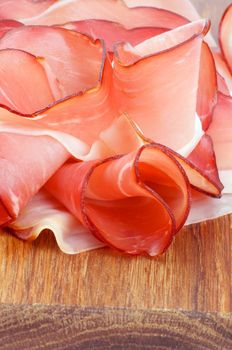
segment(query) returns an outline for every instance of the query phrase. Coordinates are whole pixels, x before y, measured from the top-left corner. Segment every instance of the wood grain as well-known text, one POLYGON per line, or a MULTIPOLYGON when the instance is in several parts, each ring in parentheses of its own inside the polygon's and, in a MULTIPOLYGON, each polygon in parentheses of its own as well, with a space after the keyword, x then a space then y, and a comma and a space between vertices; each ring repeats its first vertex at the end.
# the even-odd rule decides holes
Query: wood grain
MULTIPOLYGON (((127 350, 169 349, 188 350, 232 350, 232 215, 217 220, 188 227, 180 232, 167 253, 158 259, 152 259, 144 257, 129 257, 106 248, 75 256, 67 256, 60 252, 51 233, 44 233, 35 243, 23 242, 5 233, 0 233, 0 350, 72 350, 76 349, 127 350)), ((231 1, 225 0, 192 0, 205 17, 212 16, 214 24, 213 30, 216 37, 218 20, 223 10, 231 1)))
POLYGON ((86 350, 90 349, 95 350, 147 350, 156 349, 165 350, 169 349, 186 350, 230 350, 232 346, 232 320, 229 314, 212 314, 192 313, 181 311, 153 311, 116 309, 96 309, 55 306, 51 307, 45 306, 16 306, 13 312, 11 306, 1 306, 0 311, 0 350, 66 350, 86 350))
POLYGON ((123 307, 137 309, 176 309, 180 308, 185 310, 231 312, 232 306, 231 289, 232 285, 231 276, 232 247, 231 236, 231 217, 227 216, 218 220, 193 226, 185 229, 178 234, 175 241, 167 253, 158 259, 151 259, 144 257, 129 257, 106 248, 75 256, 68 256, 59 251, 52 235, 44 234, 34 243, 23 242, 5 234, 0 234, 0 255, 1 259, 0 270, 0 303, 33 304, 31 303, 76 305, 96 307, 123 307))

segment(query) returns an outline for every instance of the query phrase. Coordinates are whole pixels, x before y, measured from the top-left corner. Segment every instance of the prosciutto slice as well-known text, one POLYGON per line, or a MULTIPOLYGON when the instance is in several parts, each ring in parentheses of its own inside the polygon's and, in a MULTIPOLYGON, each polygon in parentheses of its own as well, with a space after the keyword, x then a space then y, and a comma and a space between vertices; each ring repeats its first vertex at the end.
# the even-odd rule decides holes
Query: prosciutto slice
POLYGON ((55 198, 48 194, 45 190, 42 190, 34 196, 29 202, 25 209, 20 214, 14 223, 9 224, 7 230, 9 230, 22 239, 31 241, 36 239, 41 233, 45 234, 48 230, 53 232, 59 247, 65 254, 74 254, 102 247, 104 244, 95 238, 80 222, 77 218, 76 218, 59 203, 55 198))
POLYGON ((165 33, 148 40, 134 47, 128 44, 118 44, 115 53, 114 80, 114 94, 120 111, 127 112, 130 116, 138 125, 146 136, 155 141, 164 144, 172 149, 177 150, 185 145, 193 138, 195 129, 195 117, 202 40, 203 36, 207 33, 209 26, 207 21, 200 20, 165 33), (185 79, 180 79, 181 76, 185 76, 185 79))
POLYGON ((168 149, 163 146, 154 144, 145 146, 138 151, 130 153, 122 157, 118 156, 99 162, 70 163, 63 166, 47 183, 46 189, 60 201, 99 238, 110 245, 131 254, 139 254, 145 252, 153 256, 162 253, 171 242, 174 234, 181 228, 185 221, 189 210, 189 186, 187 178, 182 168, 171 154, 168 149), (66 191, 61 191, 62 186, 66 186, 66 191))
POLYGON ((211 122, 212 118, 213 110, 217 102, 217 75, 215 63, 213 55, 208 45, 204 42, 202 45, 201 58, 200 64, 199 83, 197 103, 197 112, 201 119, 203 129, 207 130, 211 122))
POLYGON ((129 41, 132 45, 136 45, 145 40, 154 36, 162 33, 168 30, 168 28, 152 27, 148 27, 134 28, 128 29, 118 23, 104 20, 94 20, 86 20, 71 22, 64 25, 62 27, 79 32, 92 37, 96 40, 100 38, 104 39, 106 46, 107 52, 113 52, 113 48, 115 43, 119 41, 129 41))
POLYGON ((23 26, 23 24, 17 21, 8 19, 4 19, 6 20, 0 20, 0 38, 7 32, 12 29, 15 28, 22 26, 23 26))
POLYGON ((225 60, 230 71, 231 74, 232 72, 232 54, 231 41, 232 33, 231 35, 232 17, 232 5, 230 5, 226 10, 223 16, 220 24, 219 35, 219 41, 221 49, 222 52, 225 60))
POLYGON ((1 145, 0 152, 0 192, 1 196, 0 209, 0 225, 4 225, 16 218, 31 198, 46 182, 54 173, 68 158, 69 154, 60 143, 49 137, 43 136, 37 137, 20 135, 4 133, 0 133, 0 141, 1 145))
POLYGON ((100 41, 93 42, 88 38, 78 33, 61 28, 57 28, 37 26, 23 26, 10 31, 6 33, 0 42, 0 49, 10 48, 23 50, 41 58, 40 62, 44 67, 53 93, 56 100, 72 95, 78 94, 96 86, 101 78, 102 63, 102 59, 104 48, 100 41))
POLYGON ((207 132, 211 137, 213 141, 214 147, 216 154, 217 163, 221 179, 225 187, 224 192, 227 193, 232 193, 232 183, 231 179, 232 173, 232 99, 230 96, 226 96, 219 92, 218 103, 214 111, 213 120, 212 124, 207 132))
POLYGON ((0 104, 10 110, 20 111, 22 113, 31 113, 36 110, 39 110, 54 102, 54 98, 48 82, 46 74, 38 59, 34 56, 20 50, 10 49, 3 50, 0 50, 0 78, 1 82, 0 91, 0 104), (26 99, 27 103, 24 103, 26 99), (33 80, 30 78, 33 77, 33 80))

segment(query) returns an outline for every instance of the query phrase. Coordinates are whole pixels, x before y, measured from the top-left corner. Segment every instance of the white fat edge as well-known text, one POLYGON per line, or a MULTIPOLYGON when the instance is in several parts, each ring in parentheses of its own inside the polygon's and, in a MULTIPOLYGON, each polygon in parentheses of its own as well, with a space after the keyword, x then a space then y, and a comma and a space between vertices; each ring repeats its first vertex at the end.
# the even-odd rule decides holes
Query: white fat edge
POLYGON ((56 10, 61 8, 69 4, 74 2, 76 0, 59 0, 53 4, 43 12, 40 14, 36 16, 22 19, 20 19, 20 23, 21 22, 25 24, 32 24, 34 20, 35 21, 36 21, 51 13, 56 10))
POLYGON ((193 138, 184 146, 176 152, 185 157, 188 157, 195 148, 200 141, 203 135, 204 135, 204 130, 203 132, 201 121, 198 115, 196 113, 195 120, 195 129, 193 138))
POLYGON ((56 140, 66 148, 68 152, 76 158, 80 160, 85 160, 88 158, 90 147, 85 143, 76 137, 66 133, 54 130, 36 126, 28 125, 24 124, 24 125, 17 124, 13 121, 14 122, 0 121, 0 132, 9 133, 13 133, 22 135, 35 136, 50 136, 56 140))
POLYGON ((224 194, 220 199, 207 196, 203 196, 199 199, 195 200, 193 198, 191 205, 190 213, 188 218, 185 224, 185 226, 198 223, 207 221, 208 220, 212 220, 218 218, 222 216, 227 215, 232 213, 232 194, 224 194))
POLYGON ((232 194, 232 169, 227 169, 229 170, 219 170, 219 176, 221 181, 224 186, 223 192, 221 193, 226 194, 232 194))
MULTIPOLYGON (((194 22, 191 22, 176 28, 172 30, 168 31, 147 39, 135 46, 130 45, 132 44, 126 43, 124 45, 124 50, 132 53, 139 56, 149 55, 154 54, 161 51, 166 49, 170 49, 175 47, 179 44, 185 41, 190 38, 191 38, 193 33, 188 33, 188 35, 184 40, 181 36, 176 42, 176 38, 175 34, 181 33, 183 30, 183 28, 193 27, 194 22), (161 43, 162 47, 157 47, 157 42, 161 43), (167 40, 168 37, 169 41, 168 39, 168 45, 166 44, 167 40)), ((203 24, 207 20, 203 19, 198 19, 195 23, 203 24)))

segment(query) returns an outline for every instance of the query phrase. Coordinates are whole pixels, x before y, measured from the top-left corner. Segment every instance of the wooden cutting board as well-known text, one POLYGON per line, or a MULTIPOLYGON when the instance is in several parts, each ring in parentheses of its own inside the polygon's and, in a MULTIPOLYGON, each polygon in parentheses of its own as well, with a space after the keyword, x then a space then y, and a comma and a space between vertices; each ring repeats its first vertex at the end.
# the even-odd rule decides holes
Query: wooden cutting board
POLYGON ((0 343, 0 349, 8 350, 59 349, 165 349, 221 349, 226 350, 232 349, 232 265, 232 215, 217 220, 192 226, 181 230, 167 253, 158 259, 152 259, 144 257, 129 257, 106 248, 75 256, 68 256, 60 252, 52 235, 45 233, 35 243, 26 243, 6 234, 0 234, 0 341, 4 337, 4 342, 0 343))
MULTIPOLYGON (((0 233, 0 350, 80 349, 123 350, 173 349, 184 350, 232 350, 232 215, 217 220, 192 226, 181 230, 167 253, 158 259, 153 259, 142 257, 128 257, 106 248, 76 256, 68 256, 60 252, 51 234, 45 233, 34 243, 23 242, 4 233, 0 233)), ((221 14, 222 8, 231 1, 225 0, 195 0, 194 2, 206 17, 210 12, 215 24, 221 14)))

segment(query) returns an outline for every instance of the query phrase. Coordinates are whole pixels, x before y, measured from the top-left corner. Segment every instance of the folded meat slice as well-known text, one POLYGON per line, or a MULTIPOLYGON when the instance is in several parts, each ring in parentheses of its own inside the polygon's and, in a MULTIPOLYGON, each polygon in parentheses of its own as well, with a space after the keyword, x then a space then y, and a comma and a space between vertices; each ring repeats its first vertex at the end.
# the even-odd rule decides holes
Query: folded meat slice
POLYGON ((213 54, 216 66, 217 72, 218 84, 218 88, 221 93, 228 95, 232 95, 232 76, 225 61, 223 56, 220 51, 216 50, 213 50, 213 54))
POLYGON ((173 236, 183 225, 187 217, 189 209, 189 186, 187 178, 182 168, 166 147, 156 144, 144 146, 138 151, 122 156, 113 157, 101 162, 96 161, 77 163, 67 163, 46 183, 46 189, 51 193, 62 203, 87 227, 99 238, 111 246, 131 254, 139 254, 145 252, 153 256, 162 253, 172 241, 173 236), (61 190, 65 185, 66 191, 61 190))
POLYGON ((0 91, 0 105, 12 110, 20 111, 20 113, 32 113, 45 107, 54 102, 54 98, 51 91, 45 71, 36 57, 30 54, 20 50, 10 49, 6 49, 4 50, 0 50, 0 78, 1 82, 0 91))
POLYGON ((232 35, 231 31, 232 23, 232 3, 225 11, 221 20, 219 31, 219 41, 222 53, 229 69, 231 74, 232 72, 232 49, 231 45, 232 35))
POLYGON ((45 24, 47 25, 62 24, 72 21, 90 19, 101 19, 120 23, 127 28, 134 28, 144 26, 160 27, 165 28, 171 23, 173 28, 188 22, 185 18, 175 13, 154 8, 144 8, 143 6, 133 9, 129 9, 126 5, 124 1, 120 0, 70 0, 68 1, 61 1, 57 2, 51 6, 45 11, 39 15, 34 17, 21 19, 22 22, 26 24, 45 24))
POLYGON ((0 18, 7 19, 11 18, 14 19, 26 18, 27 17, 35 16, 41 13, 54 3, 57 1, 55 0, 35 0, 22 0, 18 1, 12 0, 1 0, 0 13, 0 18))
POLYGON ((218 103, 214 111, 213 120, 207 132, 212 138, 216 155, 217 164, 222 182, 225 187, 224 192, 227 193, 232 193, 232 97, 224 95, 220 92, 218 95, 218 103))
POLYGON ((0 218, 0 225, 5 225, 15 219, 33 196, 69 157, 69 154, 62 145, 52 138, 45 136, 36 137, 6 133, 1 132, 0 135, 0 218))
POLYGON ((31 199, 15 221, 8 225, 7 230, 13 232, 18 237, 22 239, 31 241, 36 239, 41 233, 45 234, 49 231, 52 231, 56 239, 58 245, 63 252, 69 254, 74 254, 102 247, 104 244, 93 236, 80 222, 80 221, 64 208, 55 198, 48 194, 45 190, 41 190, 31 199))
POLYGON ((202 125, 204 130, 208 130, 207 129, 211 123, 213 110, 217 102, 217 75, 214 58, 212 53, 208 45, 203 41, 202 48, 200 65, 199 86, 198 90, 197 107, 197 113, 201 119, 202 125))
POLYGON ((89 20, 85 20, 66 23, 62 27, 70 30, 74 30, 83 34, 88 35, 95 39, 104 39, 106 46, 107 52, 113 52, 113 48, 115 43, 119 41, 129 41, 132 45, 136 45, 141 42, 156 35, 160 34, 168 30, 169 26, 166 30, 166 28, 155 27, 155 22, 154 27, 150 27, 144 26, 145 27, 134 28, 128 29, 118 23, 105 20, 99 20, 91 19, 89 20))
POLYGON ((128 44, 121 44, 117 45, 115 53, 114 76, 114 92, 115 100, 118 105, 118 109, 122 112, 126 112, 138 125, 146 137, 163 144, 175 150, 185 146, 194 136, 195 129, 197 94, 202 41, 203 37, 209 29, 209 25, 208 21, 200 20, 167 32, 150 39, 134 47, 128 44))
MULTIPOLYGON (((22 64, 20 60, 16 65, 15 69, 11 69, 9 62, 5 59, 6 71, 2 72, 9 83, 9 88, 7 92, 11 98, 10 102, 19 101, 20 103, 16 106, 10 106, 14 111, 10 114, 6 111, 9 107, 6 100, 2 100, 2 108, 0 108, 0 120, 9 121, 14 121, 16 125, 21 123, 21 119, 25 119, 25 126, 27 119, 30 126, 41 127, 67 133, 76 137, 91 146, 97 139, 101 131, 109 127, 118 113, 114 106, 114 101, 111 93, 112 77, 112 67, 109 59, 106 55, 101 45, 101 54, 95 62, 88 74, 92 77, 93 71, 96 78, 95 85, 90 88, 85 91, 79 91, 72 97, 51 103, 49 107, 37 110, 37 104, 42 100, 48 101, 43 103, 49 104, 50 98, 46 92, 49 86, 43 87, 40 81, 44 82, 46 78, 43 68, 37 60, 33 58, 34 65, 37 64, 36 68, 41 70, 41 74, 38 73, 37 85, 34 88, 34 82, 37 77, 34 73, 34 80, 31 79, 32 74, 25 74, 25 72, 35 70, 33 65, 28 63, 26 70, 21 70, 22 64), (21 112, 29 112, 36 110, 37 112, 26 114, 21 112), (36 94, 31 94, 31 90, 39 92, 36 94), (14 75, 15 81, 12 79, 13 73, 18 73, 14 75), (19 74, 19 68, 21 69, 19 74)), ((81 36, 91 46, 89 39, 77 33, 77 39, 81 36)), ((82 71, 82 66, 75 74, 82 71)), ((25 56, 32 57, 31 55, 24 53, 25 56)), ((5 92, 3 95, 9 99, 5 92)))
POLYGON ((3 20, 0 20, 0 38, 7 32, 12 29, 15 28, 22 26, 23 26, 23 24, 15 20, 7 19, 3 20))
POLYGON ((103 61, 102 57, 104 54, 104 47, 100 41, 93 41, 89 38, 76 32, 57 27, 55 28, 43 26, 23 26, 7 32, 0 41, 0 49, 11 48, 23 50, 41 58, 39 62, 43 65, 48 77, 52 91, 56 100, 72 95, 79 94, 96 86, 101 78, 101 74, 103 61))

